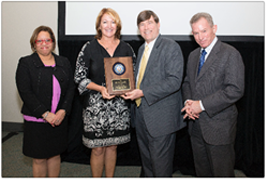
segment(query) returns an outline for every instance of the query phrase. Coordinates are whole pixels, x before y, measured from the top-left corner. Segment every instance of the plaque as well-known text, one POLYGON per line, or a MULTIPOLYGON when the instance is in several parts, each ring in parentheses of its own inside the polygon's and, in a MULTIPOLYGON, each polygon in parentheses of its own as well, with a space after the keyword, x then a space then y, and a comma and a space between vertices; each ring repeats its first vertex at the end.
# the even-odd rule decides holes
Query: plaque
POLYGON ((110 95, 120 95, 133 90, 135 89, 134 75, 133 68, 133 62, 132 57, 113 57, 111 58, 104 58, 104 64, 106 83, 106 87, 110 95))

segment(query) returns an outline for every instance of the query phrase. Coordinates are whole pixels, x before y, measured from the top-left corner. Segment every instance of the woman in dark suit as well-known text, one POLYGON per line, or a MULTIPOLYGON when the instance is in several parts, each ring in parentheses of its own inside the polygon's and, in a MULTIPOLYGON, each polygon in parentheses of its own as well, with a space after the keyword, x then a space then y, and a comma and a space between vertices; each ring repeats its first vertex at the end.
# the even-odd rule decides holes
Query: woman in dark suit
POLYGON ((30 42, 33 54, 20 58, 16 73, 16 82, 19 94, 23 102, 22 111, 21 109, 24 119, 24 127, 23 150, 24 155, 33 158, 33 177, 43 177, 47 176, 52 177, 59 177, 61 159, 60 155, 67 147, 67 116, 70 111, 74 92, 73 72, 72 72, 70 64, 67 58, 59 56, 53 53, 56 45, 55 37, 53 32, 49 27, 41 26, 34 30, 30 42))

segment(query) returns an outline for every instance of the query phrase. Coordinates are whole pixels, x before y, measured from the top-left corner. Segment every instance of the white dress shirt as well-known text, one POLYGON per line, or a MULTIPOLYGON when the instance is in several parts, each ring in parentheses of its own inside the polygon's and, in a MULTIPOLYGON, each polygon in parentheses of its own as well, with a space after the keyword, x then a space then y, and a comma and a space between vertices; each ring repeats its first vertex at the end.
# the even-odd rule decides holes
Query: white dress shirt
MULTIPOLYGON (((148 50, 148 56, 150 57, 151 52, 154 45, 158 37, 156 38, 152 41, 149 43, 145 42, 145 48, 146 46, 147 45, 149 49, 148 50)), ((139 67, 138 71, 139 70, 137 74, 136 80, 138 80, 138 78, 140 70, 140 65, 141 65, 140 63, 139 67)), ((143 53, 141 58, 142 60, 143 57, 143 53)), ((141 59, 140 62, 141 64, 141 59)))
MULTIPOLYGON (((219 38, 215 37, 209 46, 205 48, 205 50, 207 53, 205 56, 205 63, 207 59, 207 58, 210 53, 212 49, 216 43, 218 39, 219 38)), ((201 100, 199 100, 200 106, 203 112, 205 109, 201 100)), ((204 49, 202 48, 201 48, 200 52, 204 49)))

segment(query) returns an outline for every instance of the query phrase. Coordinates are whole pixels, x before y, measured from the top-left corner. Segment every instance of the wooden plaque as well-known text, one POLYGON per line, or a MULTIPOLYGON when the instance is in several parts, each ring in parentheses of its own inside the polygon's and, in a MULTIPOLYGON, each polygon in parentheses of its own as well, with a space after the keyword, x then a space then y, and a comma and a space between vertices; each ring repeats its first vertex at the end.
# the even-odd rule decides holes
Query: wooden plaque
POLYGON ((106 87, 110 95, 120 95, 133 90, 135 89, 134 75, 133 68, 133 62, 132 57, 114 57, 112 58, 104 58, 104 64, 106 83, 106 87))

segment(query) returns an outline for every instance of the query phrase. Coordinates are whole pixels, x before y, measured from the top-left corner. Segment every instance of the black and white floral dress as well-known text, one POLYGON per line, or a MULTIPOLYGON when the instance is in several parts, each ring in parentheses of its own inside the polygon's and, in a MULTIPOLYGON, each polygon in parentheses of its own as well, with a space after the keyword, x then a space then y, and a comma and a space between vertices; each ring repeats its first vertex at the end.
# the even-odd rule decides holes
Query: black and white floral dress
MULTIPOLYGON (((93 90, 89 90, 86 88, 89 83, 93 82, 100 85, 105 86, 104 57, 111 57, 105 49, 100 45, 96 39, 94 39, 86 43, 82 48, 77 58, 75 74, 75 81, 78 85, 78 89, 83 101, 83 113, 84 130, 82 138, 83 144, 89 148, 100 147, 123 144, 130 141, 130 101, 126 101, 120 97, 116 97, 110 100, 103 99, 101 93, 93 90)), ((122 41, 121 40, 112 57, 132 56, 135 61, 135 55, 130 45, 122 41)))

